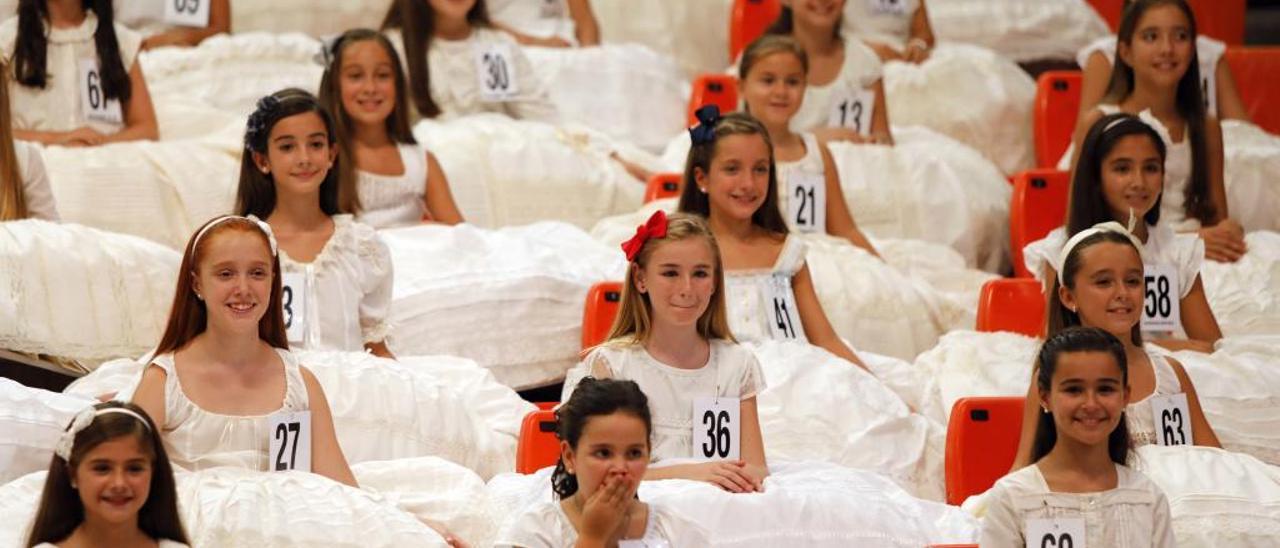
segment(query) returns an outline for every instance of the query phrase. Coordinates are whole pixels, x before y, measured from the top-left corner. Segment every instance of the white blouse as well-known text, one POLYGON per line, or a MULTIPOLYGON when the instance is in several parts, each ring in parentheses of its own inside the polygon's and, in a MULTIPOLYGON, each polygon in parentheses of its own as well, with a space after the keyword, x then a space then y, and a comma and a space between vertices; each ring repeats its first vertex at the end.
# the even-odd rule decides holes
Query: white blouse
POLYGON ((567 0, 490 0, 485 4, 492 21, 509 27, 523 34, 540 38, 558 37, 573 45, 578 45, 576 37, 576 27, 571 15, 567 0))
POLYGON ((1133 469, 1117 464, 1118 482, 1114 489, 1091 493, 1052 493, 1037 465, 1027 466, 1000 479, 988 493, 989 507, 983 522, 980 545, 984 548, 1021 548, 1028 545, 1025 536, 1027 519, 1083 519, 1086 539, 1078 544, 1093 547, 1124 548, 1172 547, 1175 543, 1171 527, 1169 504, 1163 492, 1145 476, 1133 469))
POLYGON ((334 233, 311 263, 296 262, 281 248, 280 253, 281 268, 286 274, 299 273, 306 277, 305 337, 301 347, 314 350, 362 351, 364 344, 385 341, 389 331, 388 319, 392 293, 393 273, 389 250, 373 228, 357 222, 348 213, 332 216, 335 226, 334 233))
POLYGON ((428 175, 428 164, 425 150, 421 145, 399 144, 397 148, 404 168, 402 175, 381 175, 357 170, 357 191, 362 209, 355 221, 379 229, 389 228, 419 224, 426 210, 425 199, 425 188, 428 175))
POLYGON ((695 398, 712 396, 735 397, 744 400, 754 397, 765 388, 764 376, 754 354, 742 346, 724 340, 712 340, 710 344, 710 355, 706 364, 698 369, 685 369, 671 366, 658 361, 640 344, 609 344, 596 348, 582 363, 567 374, 562 401, 567 401, 582 378, 588 375, 636 382, 648 398, 653 425, 652 456, 654 461, 671 458, 690 458, 692 454, 693 405, 695 398))
POLYGON ((911 22, 915 13, 920 7, 920 0, 846 0, 843 14, 841 31, 844 36, 852 36, 859 39, 883 44, 899 49, 903 48, 910 34, 911 22))
MULTIPOLYGON (((882 79, 883 71, 882 62, 873 50, 858 40, 844 40, 844 60, 840 72, 834 80, 824 85, 810 84, 806 86, 801 106, 791 120, 789 126, 792 131, 800 133, 830 126, 831 114, 838 101, 861 90, 871 91, 874 84, 882 79)), ((861 133, 865 135, 870 133, 870 127, 863 127, 861 133)), ((865 108, 874 109, 874 99, 865 108)), ((867 116, 866 120, 871 120, 872 116, 867 116)))
POLYGON ((1151 404, 1151 398, 1155 396, 1165 396, 1177 394, 1183 392, 1181 384, 1172 366, 1165 356, 1148 351, 1147 355, 1152 365, 1156 382, 1153 393, 1139 401, 1133 402, 1126 406, 1126 422, 1134 447, 1144 445, 1157 444, 1157 430, 1151 404))
MULTIPOLYGON (((1186 298, 1199 276, 1205 258, 1204 243, 1196 234, 1177 234, 1163 220, 1157 225, 1147 225, 1148 239, 1143 245, 1142 254, 1145 263, 1172 266, 1178 274, 1179 298, 1186 298)), ((1048 268, 1056 268, 1055 263, 1067 239, 1065 227, 1059 227, 1050 232, 1046 237, 1026 245, 1023 250, 1025 267, 1039 280, 1044 283, 1048 268)))
MULTIPOLYGON (((561 548, 574 546, 579 535, 558 501, 544 501, 530 507, 512 521, 500 532, 494 545, 499 548, 561 548)), ((642 539, 624 539, 624 542, 635 542, 634 546, 676 548, 710 546, 709 535, 702 527, 659 504, 648 503, 648 518, 642 539)))
MULTIPOLYGON (((533 69, 531 63, 518 44, 506 33, 493 29, 475 27, 467 39, 459 40, 431 39, 427 59, 430 77, 429 90, 432 98, 440 108, 444 119, 486 112, 502 113, 517 119, 530 119, 554 123, 558 121, 559 115, 549 96, 548 86, 533 69), (507 76, 514 80, 515 91, 510 99, 498 101, 487 101, 482 96, 479 63, 482 47, 504 47, 510 56, 507 76)), ((399 53, 407 74, 407 61, 400 29, 389 29, 384 32, 399 53)), ((409 100, 413 121, 421 118, 413 100, 409 100)))
MULTIPOLYGON (((804 156, 797 160, 788 162, 776 161, 777 179, 778 208, 782 213, 789 229, 794 232, 804 232, 796 225, 796 219, 790 209, 792 200, 797 199, 792 194, 787 181, 796 176, 811 178, 815 184, 822 184, 823 191, 822 195, 826 198, 825 189, 825 166, 819 144, 815 135, 811 133, 801 133, 801 137, 805 150, 804 156)), ((825 220, 825 199, 818 203, 814 203, 814 209, 821 211, 825 220)), ((813 232, 825 232, 825 227, 814 227, 813 232)))
MULTIPOLYGON (((98 59, 94 36, 99 21, 93 11, 88 11, 84 21, 76 28, 45 28, 48 35, 47 66, 48 75, 44 89, 22 86, 10 76, 9 87, 13 128, 36 131, 70 131, 86 126, 105 134, 112 134, 122 130, 122 125, 88 119, 82 110, 80 90, 80 59, 98 59)), ((143 37, 119 24, 114 24, 121 57, 126 72, 131 70, 136 60, 143 37)), ((0 24, 0 56, 10 60, 14 54, 17 35, 17 16, 0 24)), ((127 105, 121 104, 122 111, 127 110, 127 105)))
POLYGON ((25 200, 29 218, 39 219, 54 222, 60 221, 55 201, 39 147, 22 141, 14 141, 19 176, 22 183, 23 196, 25 200))
MULTIPOLYGON (((1196 41, 1198 65, 1206 104, 1206 108, 1208 112, 1217 116, 1217 106, 1216 69, 1226 50, 1226 43, 1200 34, 1196 41)), ((1109 64, 1114 66, 1117 47, 1117 37, 1113 35, 1100 38, 1089 44, 1079 51, 1076 58, 1079 66, 1084 67, 1093 53, 1100 52, 1105 56, 1109 64)))
MULTIPOLYGON (((805 266, 806 245, 797 237, 788 234, 781 251, 772 268, 725 271, 726 304, 730 329, 736 339, 743 342, 753 342, 772 339, 769 320, 773 317, 770 304, 766 302, 773 279, 778 277, 789 289, 793 277, 805 266)), ((808 341, 801 329, 797 329, 801 341, 808 341)))

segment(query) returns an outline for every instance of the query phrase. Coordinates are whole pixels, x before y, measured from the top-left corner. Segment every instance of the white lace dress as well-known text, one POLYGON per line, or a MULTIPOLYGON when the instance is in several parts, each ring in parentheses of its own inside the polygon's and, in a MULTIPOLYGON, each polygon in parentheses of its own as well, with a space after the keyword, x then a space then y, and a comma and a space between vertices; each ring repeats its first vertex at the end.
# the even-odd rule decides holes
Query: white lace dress
MULTIPOLYGON (((512 522, 505 526, 494 546, 498 548, 558 548, 575 545, 579 535, 558 501, 536 503, 528 508, 512 522)), ((707 532, 701 527, 663 505, 650 503, 648 507, 648 517, 643 535, 638 539, 625 539, 624 542, 637 542, 642 546, 668 547, 705 546, 710 544, 707 532)))
POLYGON ((883 65, 876 53, 859 40, 844 40, 844 61, 836 78, 824 85, 807 84, 800 108, 789 123, 793 132, 811 131, 817 128, 838 125, 854 129, 863 135, 869 135, 874 114, 875 100, 873 86, 883 77, 883 65), (845 110, 841 111, 841 103, 848 101, 845 110))
POLYGON ((357 170, 357 190, 362 209, 355 220, 376 229, 408 226, 420 223, 426 210, 425 191, 428 174, 427 152, 419 145, 399 144, 397 148, 405 171, 399 175, 383 175, 357 170))

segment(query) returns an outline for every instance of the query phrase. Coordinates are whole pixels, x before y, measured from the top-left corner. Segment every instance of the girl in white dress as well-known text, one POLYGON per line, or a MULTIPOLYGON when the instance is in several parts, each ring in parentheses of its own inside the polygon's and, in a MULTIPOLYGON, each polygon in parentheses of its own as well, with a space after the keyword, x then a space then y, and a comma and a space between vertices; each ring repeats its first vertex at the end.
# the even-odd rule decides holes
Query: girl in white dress
POLYGON ((20 0, 18 15, 0 24, 0 56, 10 60, 13 78, 9 85, 15 135, 19 139, 66 146, 94 146, 110 142, 158 139, 158 127, 143 73, 137 59, 142 37, 122 26, 113 23, 111 2, 106 0, 78 3, 55 3, 48 0, 20 0))
POLYGON ((280 260, 285 278, 285 321, 290 339, 304 348, 355 351, 366 349, 382 357, 392 357, 384 342, 390 329, 387 321, 393 278, 389 250, 371 227, 355 221, 349 213, 356 205, 353 191, 340 186, 334 164, 338 160, 337 137, 332 119, 316 98, 303 90, 287 89, 263 98, 249 120, 235 210, 242 215, 254 215, 266 220, 276 232, 281 244, 280 260))
POLYGON ((211 36, 231 32, 231 0, 120 0, 115 2, 115 18, 122 24, 146 36, 141 42, 141 50, 147 50, 168 46, 185 47, 196 46, 211 36), (165 4, 172 4, 174 8, 171 12, 165 4))
POLYGON ((174 475, 157 427, 141 408, 129 403, 107 402, 88 407, 77 414, 61 437, 50 463, 39 505, 24 546, 43 548, 86 546, 119 546, 173 548, 186 547, 188 542, 178 510, 174 475))
POLYGON ((503 529, 494 545, 501 547, 531 548, 649 546, 708 546, 710 541, 702 528, 661 504, 641 502, 637 493, 649 463, 653 427, 648 400, 634 381, 586 378, 581 381, 571 397, 555 411, 562 455, 550 480, 557 500, 536 503, 527 508, 503 529))
POLYGON ((1100 328, 1071 327, 1048 339, 1039 352, 1035 404, 1042 409, 1035 423, 1035 441, 1031 458, 1033 464, 1000 479, 988 494, 989 504, 982 530, 981 546, 997 548, 1045 545, 1082 545, 1127 548, 1174 546, 1169 504, 1163 492, 1145 476, 1127 466, 1131 444, 1125 414, 1130 392, 1126 349, 1116 337, 1100 328))
POLYGON ((0 59, 0 222, 28 218, 58 221, 59 217, 41 155, 38 148, 22 141, 15 141, 10 112, 8 82, 9 67, 4 61, 0 59))
POLYGON ((402 56, 407 68, 413 119, 442 117, 449 118, 484 112, 497 112, 516 118, 555 122, 559 117, 548 96, 546 86, 533 71, 532 65, 511 36, 493 27, 486 10, 485 1, 395 0, 383 21, 382 28, 402 56))
POLYGON ((324 47, 326 67, 320 88, 320 101, 334 116, 340 156, 349 160, 337 164, 340 188, 355 188, 356 220, 378 229, 417 224, 426 220, 452 225, 463 221, 449 189, 449 183, 436 157, 417 143, 409 127, 404 73, 397 54, 386 37, 371 30, 355 29, 346 32, 324 47))
POLYGON ((595 17, 589 0, 487 0, 488 13, 496 26, 513 35, 521 45, 548 47, 587 47, 599 45, 601 41, 599 25, 595 17))

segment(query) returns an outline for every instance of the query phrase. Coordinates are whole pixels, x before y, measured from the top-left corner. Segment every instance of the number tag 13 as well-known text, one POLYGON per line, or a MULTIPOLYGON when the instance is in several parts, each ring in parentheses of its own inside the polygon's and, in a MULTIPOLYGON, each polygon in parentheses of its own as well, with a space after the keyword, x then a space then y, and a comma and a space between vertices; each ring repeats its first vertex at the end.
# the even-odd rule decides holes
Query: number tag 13
POLYGON ((1156 444, 1164 446, 1187 445, 1194 445, 1194 439, 1190 421, 1190 411, 1187 397, 1184 392, 1167 396, 1152 396, 1150 400, 1153 417, 1156 428, 1156 444))
POLYGON ((512 63, 513 56, 510 44, 498 42, 478 43, 474 50, 477 75, 481 101, 486 102, 501 102, 513 99, 519 91, 518 81, 512 63))
POLYGON ((1179 283, 1178 272, 1172 265, 1164 264, 1144 265, 1145 286, 1143 314, 1141 320, 1141 330, 1148 332, 1176 332, 1181 325, 1179 299, 1179 283))
POLYGON ((740 460, 740 399, 735 397, 697 397, 693 403, 693 457, 710 460, 740 460))
POLYGON ((832 127, 840 127, 852 129, 859 134, 865 136, 870 135, 872 119, 875 106, 875 93, 873 89, 855 88, 835 96, 829 114, 828 125, 832 127))
POLYGON ((123 116, 119 101, 115 99, 107 99, 103 85, 99 65, 96 59, 82 59, 79 63, 79 79, 82 111, 87 119, 110 124, 123 124, 123 116))
POLYGON ((1027 548, 1086 548, 1085 524, 1083 518, 1053 518, 1049 519, 1027 519, 1026 524, 1025 536, 1027 548))
POLYGON ((163 22, 168 24, 181 26, 203 28, 209 25, 211 0, 163 0, 165 7, 163 22))
POLYGON ((282 277, 282 307, 283 317, 289 342, 302 344, 305 340, 307 320, 307 299, 308 291, 306 274, 301 273, 284 273, 282 277))
POLYGON ((825 232, 825 206, 826 202, 825 187, 825 180, 822 176, 796 170, 787 174, 786 178, 787 206, 787 215, 793 222, 797 231, 804 233, 825 232))
POLYGON ((268 416, 268 423, 270 471, 298 470, 311 472, 311 411, 298 411, 294 412, 282 411, 268 416))

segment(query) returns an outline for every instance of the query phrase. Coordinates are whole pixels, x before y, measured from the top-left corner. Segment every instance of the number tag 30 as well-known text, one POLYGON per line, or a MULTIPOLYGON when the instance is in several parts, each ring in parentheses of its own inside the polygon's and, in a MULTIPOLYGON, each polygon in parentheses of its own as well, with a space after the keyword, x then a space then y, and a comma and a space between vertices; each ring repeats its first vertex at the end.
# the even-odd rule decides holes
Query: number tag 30
POLYGON ((852 129, 859 134, 865 136, 870 134, 875 104, 875 93, 873 89, 861 88, 854 87, 834 96, 828 121, 828 126, 852 129))
POLYGON ((305 340, 308 306, 307 297, 308 293, 307 278, 304 273, 284 273, 282 277, 282 309, 287 335, 289 342, 302 344, 305 340))
POLYGON ((822 176, 797 170, 786 173, 787 212, 797 231, 804 233, 825 232, 825 180, 822 176))
POLYGON ((871 8, 874 13, 901 15, 907 15, 907 0, 867 0, 871 8))
POLYGON ((790 276, 776 274, 770 277, 764 296, 765 312, 773 339, 790 339, 807 340, 798 312, 790 276))
POLYGON ((167 24, 181 26, 203 28, 209 26, 211 0, 163 0, 165 8, 163 21, 167 24))
POLYGON ((123 116, 119 101, 115 99, 108 100, 104 91, 99 65, 96 59, 82 59, 79 63, 79 80, 82 111, 87 119, 110 124, 123 124, 123 116))
POLYGON ((512 62, 513 57, 510 44, 499 42, 477 43, 474 50, 480 97, 483 102, 501 102, 513 99, 519 91, 519 87, 516 75, 512 62))
POLYGON ((740 456, 740 399, 735 397, 697 397, 693 403, 693 457, 710 460, 738 460, 740 456))
POLYGON ((1027 548, 1086 548, 1085 525, 1083 518, 1059 518, 1055 519, 1027 519, 1026 524, 1025 536, 1027 548))
POLYGON ((1145 332, 1176 332, 1181 325, 1179 300, 1180 294, 1178 272, 1172 265, 1164 264, 1144 265, 1145 291, 1143 313, 1141 321, 1141 330, 1145 332))
POLYGON ((1151 408, 1156 429, 1156 444, 1165 446, 1186 445, 1194 445, 1193 433, 1190 422, 1190 411, 1187 397, 1184 392, 1167 396, 1154 395, 1150 398, 1151 408))
POLYGON ((274 471, 297 470, 311 472, 311 411, 298 411, 294 412, 282 411, 273 414, 268 417, 269 452, 268 457, 270 461, 269 470, 274 471))

